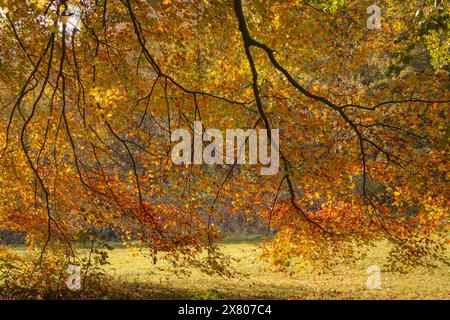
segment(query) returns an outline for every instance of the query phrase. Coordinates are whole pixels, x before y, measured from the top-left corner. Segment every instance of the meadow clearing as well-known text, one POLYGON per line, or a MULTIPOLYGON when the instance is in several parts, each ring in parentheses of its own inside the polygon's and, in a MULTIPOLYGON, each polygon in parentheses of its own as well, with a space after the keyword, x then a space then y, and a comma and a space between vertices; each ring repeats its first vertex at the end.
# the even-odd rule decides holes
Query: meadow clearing
MULTIPOLYGON (((168 263, 159 258, 155 265, 144 247, 126 247, 119 243, 110 243, 113 248, 109 253, 108 264, 103 267, 105 273, 114 285, 99 294, 94 298, 113 299, 446 299, 450 299, 450 268, 443 265, 433 270, 418 268, 406 274, 388 272, 382 267, 386 260, 388 249, 387 244, 381 243, 369 251, 367 258, 352 265, 341 265, 329 271, 321 273, 309 272, 290 274, 267 270, 269 265, 259 258, 259 250, 255 239, 239 238, 224 240, 221 244, 223 252, 233 258, 231 266, 238 274, 231 278, 207 275, 193 268, 188 275, 175 274, 168 263), (369 290, 366 285, 368 277, 367 268, 371 265, 379 265, 381 269, 381 290, 369 290)), ((25 255, 26 251, 24 247, 15 247, 15 251, 25 255)))
POLYGON ((186 276, 178 276, 169 271, 169 267, 162 262, 158 262, 155 266, 145 255, 143 250, 138 248, 129 249, 122 247, 117 247, 110 253, 110 260, 111 264, 106 267, 106 273, 125 285, 124 295, 129 298, 164 299, 349 299, 450 299, 450 268, 445 266, 432 270, 418 268, 407 274, 392 273, 384 271, 382 266, 385 261, 388 249, 384 243, 370 250, 367 259, 358 262, 354 265, 341 266, 323 274, 309 273, 304 273, 292 275, 273 271, 267 271, 267 265, 258 258, 258 249, 254 243, 246 242, 229 241, 222 244, 225 253, 237 259, 232 266, 241 274, 232 278, 224 278, 206 275, 194 269, 191 274, 186 276), (368 266, 375 264, 381 265, 381 290, 370 290, 366 288, 368 266))

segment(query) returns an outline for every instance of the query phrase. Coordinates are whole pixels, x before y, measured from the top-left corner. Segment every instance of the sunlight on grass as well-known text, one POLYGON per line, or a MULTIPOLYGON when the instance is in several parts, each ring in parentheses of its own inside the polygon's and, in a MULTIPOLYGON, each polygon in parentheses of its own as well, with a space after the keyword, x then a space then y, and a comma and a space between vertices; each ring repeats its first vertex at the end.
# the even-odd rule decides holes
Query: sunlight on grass
POLYGON ((154 299, 166 298, 223 299, 249 299, 258 298, 281 299, 443 299, 450 299, 450 269, 444 267, 434 270, 417 269, 407 274, 390 273, 383 271, 383 264, 386 257, 387 249, 386 245, 381 245, 371 250, 366 260, 358 262, 353 266, 341 266, 325 274, 302 274, 290 275, 282 273, 264 271, 264 262, 258 259, 257 248, 253 243, 225 243, 221 245, 225 253, 240 260, 234 262, 233 267, 242 274, 230 279, 205 275, 196 270, 187 276, 176 276, 170 270, 170 266, 164 262, 153 263, 142 248, 127 248, 119 247, 113 250, 110 255, 111 265, 107 266, 106 272, 117 280, 123 283, 126 297, 154 299), (374 264, 382 266, 382 289, 378 290, 366 290, 367 272, 367 266, 374 264))

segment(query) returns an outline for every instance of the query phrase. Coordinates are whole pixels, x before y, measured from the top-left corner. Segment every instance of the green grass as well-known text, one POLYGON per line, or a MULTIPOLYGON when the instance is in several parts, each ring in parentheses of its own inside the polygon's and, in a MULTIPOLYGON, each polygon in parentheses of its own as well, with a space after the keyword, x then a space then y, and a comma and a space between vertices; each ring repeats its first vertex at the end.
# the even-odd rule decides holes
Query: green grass
MULTIPOLYGON (((354 265, 342 265, 325 274, 315 274, 307 273, 291 275, 272 271, 264 271, 266 264, 258 258, 257 237, 242 239, 230 238, 221 243, 224 253, 236 259, 231 266, 241 274, 232 278, 224 278, 206 275, 197 270, 192 270, 191 275, 176 275, 171 270, 171 266, 161 258, 155 265, 144 247, 128 248, 116 243, 111 244, 114 248, 109 254, 110 265, 105 266, 105 273, 113 279, 113 289, 102 292, 101 297, 108 299, 118 298, 133 299, 446 299, 450 299, 450 268, 445 266, 432 270, 418 268, 407 274, 386 272, 382 267, 386 260, 388 249, 387 244, 380 244, 369 252, 367 259, 359 261, 354 265), (367 266, 380 265, 382 273, 381 290, 368 290, 366 286, 367 276, 367 266)), ((24 247, 16 247, 15 251, 25 253, 24 247)))
POLYGON ((325 274, 305 274, 289 275, 277 272, 263 272, 264 263, 258 259, 258 253, 255 245, 250 243, 235 243, 231 240, 222 244, 225 253, 239 259, 232 265, 241 275, 231 279, 204 275, 195 269, 189 276, 177 276, 169 271, 169 266, 161 262, 154 265, 149 258, 142 254, 143 249, 115 248, 110 255, 111 265, 106 268, 107 273, 123 284, 125 297, 130 298, 161 299, 303 299, 450 299, 450 268, 444 267, 430 271, 420 268, 406 274, 391 273, 382 270, 382 290, 366 290, 367 275, 366 270, 369 265, 376 264, 382 266, 385 261, 387 250, 386 245, 379 245, 370 252, 367 259, 352 266, 341 266, 325 274))

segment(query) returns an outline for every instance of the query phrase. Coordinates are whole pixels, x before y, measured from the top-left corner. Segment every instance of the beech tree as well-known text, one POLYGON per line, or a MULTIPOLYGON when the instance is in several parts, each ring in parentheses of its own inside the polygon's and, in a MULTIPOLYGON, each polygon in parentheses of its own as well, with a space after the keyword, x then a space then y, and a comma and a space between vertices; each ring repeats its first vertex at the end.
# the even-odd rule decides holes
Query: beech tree
POLYGON ((380 29, 367 29, 367 9, 372 1, 224 0, 46 0, 0 1, 0 213, 0 229, 25 232, 29 244, 40 250, 34 266, 42 265, 49 251, 58 250, 66 257, 77 259, 76 241, 95 241, 96 229, 109 228, 121 234, 124 240, 137 239, 149 247, 153 255, 165 250, 174 264, 184 263, 202 268, 206 272, 228 273, 227 261, 215 244, 221 233, 216 225, 224 212, 263 217, 266 223, 268 237, 263 257, 282 270, 305 264, 320 267, 331 265, 341 258, 356 258, 369 245, 384 238, 392 244, 391 267, 404 270, 417 265, 433 266, 435 261, 447 262, 444 257, 448 239, 449 39, 449 3, 442 1, 382 1, 380 29), (172 132, 179 128, 193 129, 194 121, 201 121, 205 128, 280 129, 280 169, 277 175, 261 176, 260 165, 231 164, 213 165, 176 165, 170 160, 172 132))

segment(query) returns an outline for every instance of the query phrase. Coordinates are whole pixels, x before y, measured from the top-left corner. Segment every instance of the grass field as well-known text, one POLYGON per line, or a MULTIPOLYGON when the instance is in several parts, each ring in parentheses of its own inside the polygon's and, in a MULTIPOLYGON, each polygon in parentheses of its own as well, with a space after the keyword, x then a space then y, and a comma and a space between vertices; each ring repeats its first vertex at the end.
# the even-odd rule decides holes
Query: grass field
MULTIPOLYGON (((256 239, 243 239, 233 238, 221 244, 224 253, 236 259, 231 265, 240 275, 230 278, 206 275, 197 270, 192 270, 190 275, 175 275, 170 269, 170 265, 161 259, 155 264, 146 253, 146 249, 137 247, 128 248, 118 244, 111 244, 114 248, 109 254, 109 264, 104 267, 106 273, 112 281, 114 289, 101 292, 100 297, 107 299, 443 299, 450 300, 450 268, 445 266, 431 270, 419 268, 407 274, 386 272, 382 267, 387 256, 388 248, 386 244, 380 244, 369 252, 367 259, 359 261, 354 265, 342 265, 324 274, 306 273, 291 275, 273 271, 264 271, 268 265, 259 259, 257 246, 253 243, 256 239), (381 269, 381 290, 370 290, 366 288, 367 276, 366 269, 371 265, 379 265, 381 269)), ((25 247, 16 247, 15 251, 25 255, 25 247)))
POLYGON ((382 270, 381 290, 367 290, 366 283, 368 275, 366 271, 368 266, 374 264, 382 266, 385 261, 387 250, 387 246, 381 244, 370 252, 367 259, 352 266, 341 266, 325 274, 305 274, 289 275, 277 272, 263 272, 264 263, 258 259, 255 244, 231 241, 222 244, 224 252, 239 260, 232 265, 241 275, 231 279, 208 276, 194 270, 190 276, 177 276, 167 270, 168 266, 163 263, 154 264, 138 249, 117 248, 112 251, 110 258, 111 265, 106 268, 107 273, 123 284, 127 298, 164 299, 314 299, 450 299, 450 268, 444 267, 433 270, 417 269, 407 274, 389 273, 382 270))

